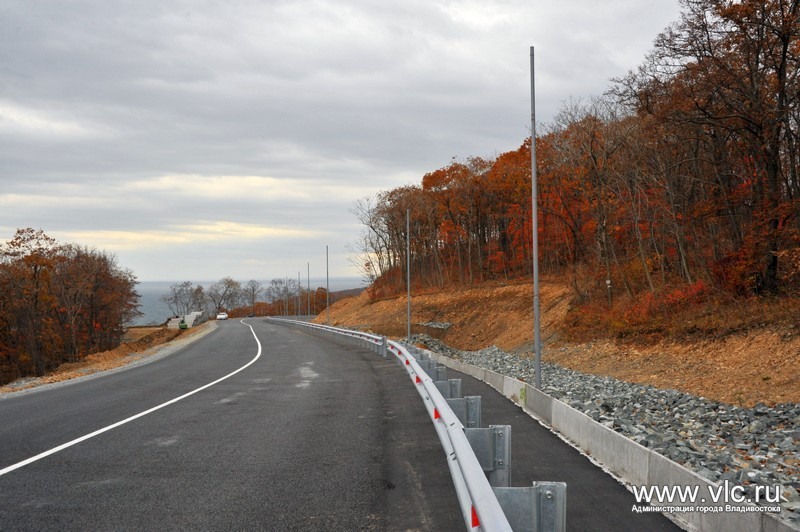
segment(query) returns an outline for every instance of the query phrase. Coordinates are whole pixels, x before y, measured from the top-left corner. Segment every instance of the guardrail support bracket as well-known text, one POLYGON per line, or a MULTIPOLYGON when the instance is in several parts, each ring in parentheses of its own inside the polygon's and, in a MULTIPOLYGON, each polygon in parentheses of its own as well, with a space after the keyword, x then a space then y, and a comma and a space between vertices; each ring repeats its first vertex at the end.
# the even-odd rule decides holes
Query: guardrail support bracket
POLYGON ((490 485, 494 487, 510 487, 511 435, 511 425, 490 425, 489 428, 464 428, 465 434, 477 458, 488 478, 490 485))
POLYGON ((465 428, 481 428, 481 396, 468 396, 461 398, 454 398, 446 399, 449 405, 465 428))
POLYGON ((533 487, 495 487, 493 490, 514 532, 566 532, 566 482, 533 482, 533 487))
POLYGON ((448 379, 450 380, 435 381, 434 383, 442 395, 446 399, 453 399, 461 397, 461 379, 448 379))

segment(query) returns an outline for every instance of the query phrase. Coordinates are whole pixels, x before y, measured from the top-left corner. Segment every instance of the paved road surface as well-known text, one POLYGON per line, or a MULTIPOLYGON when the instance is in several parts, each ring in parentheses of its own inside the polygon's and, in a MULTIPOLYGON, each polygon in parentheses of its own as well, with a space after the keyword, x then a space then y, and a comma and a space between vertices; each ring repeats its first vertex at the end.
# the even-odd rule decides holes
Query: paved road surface
POLYGON ((172 404, 0 476, 0 530, 254 530, 333 530, 384 529, 461 530, 463 523, 440 444, 416 391, 396 364, 369 353, 252 318, 253 331, 238 321, 220 322, 217 330, 166 358, 104 377, 0 399, 0 470, 169 401, 231 374, 252 361, 251 365, 227 379, 172 404), (255 334, 263 348, 257 361, 258 347, 255 334))
MULTIPOLYGON (((364 530, 464 530, 464 526, 442 450, 419 396, 398 364, 357 349, 262 320, 251 319, 253 330, 238 321, 220 322, 218 330, 161 360, 95 379, 0 399, 0 530, 364 530), (177 401, 7 473, 9 466, 184 396, 177 401), (195 393, 186 395, 226 376, 230 377, 195 393)), ((484 424, 512 424, 512 486, 526 486, 535 480, 560 480, 568 482, 567 529, 586 531, 677 530, 662 515, 630 513, 634 498, 620 485, 484 383, 449 370, 449 378, 461 377, 464 395, 482 395, 484 424)))

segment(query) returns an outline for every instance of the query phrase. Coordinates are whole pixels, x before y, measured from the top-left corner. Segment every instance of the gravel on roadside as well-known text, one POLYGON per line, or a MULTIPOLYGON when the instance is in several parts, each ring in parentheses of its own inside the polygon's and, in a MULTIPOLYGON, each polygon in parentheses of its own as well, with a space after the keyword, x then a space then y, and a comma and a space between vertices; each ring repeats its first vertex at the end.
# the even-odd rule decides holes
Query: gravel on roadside
MULTIPOLYGON (((759 404, 750 409, 714 401, 675 390, 662 389, 579 372, 550 363, 542 362, 542 387, 543 391, 591 417, 596 421, 642 445, 692 470, 713 482, 728 482, 743 486, 748 497, 754 498, 756 486, 782 486, 781 517, 800 528, 800 403, 786 403, 770 406, 759 404)), ((427 335, 414 335, 411 342, 424 345, 434 352, 526 382, 535 382, 534 360, 507 353, 494 346, 477 351, 458 351, 427 335)))

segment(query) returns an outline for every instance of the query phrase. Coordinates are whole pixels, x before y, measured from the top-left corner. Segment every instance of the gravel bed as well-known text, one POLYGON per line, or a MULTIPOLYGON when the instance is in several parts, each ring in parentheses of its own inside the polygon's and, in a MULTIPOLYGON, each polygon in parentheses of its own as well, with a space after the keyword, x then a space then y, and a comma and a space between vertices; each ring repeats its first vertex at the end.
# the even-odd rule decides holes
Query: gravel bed
MULTIPOLYGON (((711 481, 743 486, 749 498, 754 498, 756 486, 783 486, 783 496, 781 517, 800 528, 800 403, 785 403, 770 407, 759 404, 752 408, 744 408, 714 401, 673 390, 667 390, 574 371, 551 363, 542 363, 543 391, 591 417, 596 421, 642 445, 692 470, 711 481)), ((526 382, 534 382, 534 361, 509 354, 494 346, 480 351, 457 351, 426 335, 416 335, 411 339, 440 354, 526 382)))

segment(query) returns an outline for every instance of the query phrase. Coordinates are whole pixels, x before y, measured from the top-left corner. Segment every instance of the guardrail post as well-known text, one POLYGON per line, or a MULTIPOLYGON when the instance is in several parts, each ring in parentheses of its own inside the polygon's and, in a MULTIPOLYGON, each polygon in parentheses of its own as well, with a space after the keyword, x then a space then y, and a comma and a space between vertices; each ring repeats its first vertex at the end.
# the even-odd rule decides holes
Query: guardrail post
POLYGON ((466 423, 462 423, 465 427, 474 428, 481 428, 481 396, 465 396, 466 408, 466 423))
POLYGON ((431 360, 429 354, 420 348, 416 346, 410 345, 403 343, 408 353, 412 355, 418 362, 422 364, 427 361, 431 360))
POLYGON ((404 344, 406 351, 416 359, 419 359, 416 347, 409 344, 404 344))
POLYGON ((511 425, 490 425, 489 428, 465 428, 464 432, 477 458, 488 478, 490 485, 494 487, 510 487, 510 451, 511 425))
POLYGON ((495 426, 490 425, 490 429, 494 431, 495 445, 495 467, 493 471, 489 473, 489 480, 491 485, 496 486, 510 486, 510 479, 511 473, 510 469, 511 449, 510 445, 511 435, 511 425, 495 426))
POLYGON ((450 398, 462 398, 461 387, 462 382, 461 379, 448 379, 450 387, 450 398))
POLYGON ((384 336, 382 336, 381 339, 380 349, 379 353, 383 358, 387 358, 387 338, 384 336))
POLYGON ((532 487, 513 488, 507 487, 497 487, 493 490, 512 528, 516 532, 522 531, 529 532, 566 532, 566 482, 534 482, 532 487))
POLYGON ((454 413, 465 428, 481 428, 481 396, 468 396, 461 398, 462 397, 446 399, 454 413))
POLYGON ((432 361, 433 365, 433 370, 435 374, 434 381, 447 381, 447 367, 443 365, 439 365, 432 361))
POLYGON ((448 379, 450 380, 435 381, 434 383, 442 395, 446 399, 455 399, 461 397, 461 379, 448 379))

